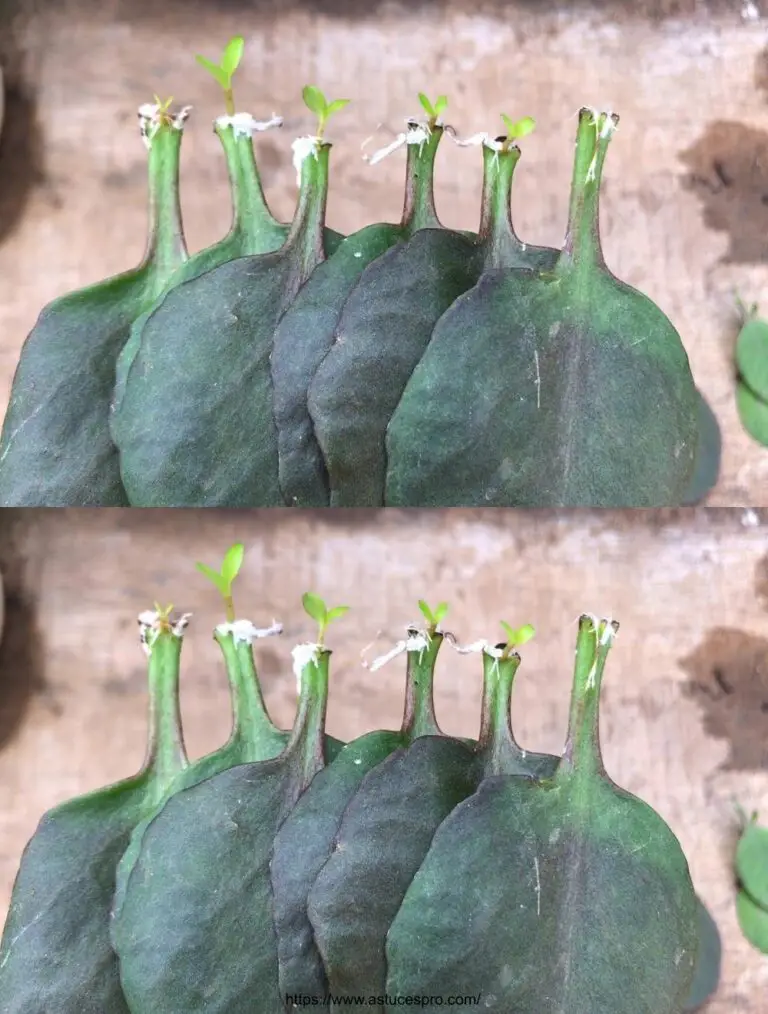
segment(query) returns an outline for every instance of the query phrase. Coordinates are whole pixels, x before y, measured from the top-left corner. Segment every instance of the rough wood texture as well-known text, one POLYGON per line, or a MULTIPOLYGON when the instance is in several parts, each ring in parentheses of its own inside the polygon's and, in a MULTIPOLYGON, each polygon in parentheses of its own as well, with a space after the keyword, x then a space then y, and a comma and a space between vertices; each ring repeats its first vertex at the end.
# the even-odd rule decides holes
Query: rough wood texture
MULTIPOLYGON (((257 656, 269 706, 282 724, 291 720, 295 689, 289 647, 312 633, 299 605, 302 592, 312 588, 333 603, 351 603, 355 611, 335 629, 329 729, 345 739, 375 727, 398 727, 404 673, 399 660, 373 675, 360 666, 360 650, 373 643, 367 657, 386 651, 415 617, 418 597, 451 602, 450 627, 464 641, 497 636, 499 620, 534 623, 539 634, 525 649, 513 707, 521 741, 532 748, 560 751, 564 736, 577 613, 585 610, 612 614, 622 625, 606 676, 602 726, 607 770, 618 783, 647 800, 672 824, 689 857, 696 884, 719 922, 725 941, 724 983, 710 1014, 764 1014, 768 963, 740 938, 734 916, 732 875, 733 799, 768 814, 768 566, 765 537, 768 514, 716 509, 694 512, 560 515, 543 512, 465 511, 226 512, 222 511, 8 511, 0 556, 9 596, 5 636, 0 653, 0 911, 4 910, 21 849, 45 809, 66 798, 127 775, 142 761, 145 731, 145 661, 138 644, 135 615, 158 599, 194 613, 183 655, 183 710, 190 751, 196 756, 222 743, 229 731, 226 680, 210 631, 221 618, 216 594, 194 570, 195 559, 214 563, 231 542, 243 539, 248 549, 237 598, 239 612, 261 624, 278 617, 285 625, 284 637, 257 645, 257 656)), ((446 653, 436 682, 439 717, 447 732, 472 735, 477 729, 480 685, 479 660, 446 653)))
MULTIPOLYGON (((725 443, 722 475, 712 505, 768 505, 768 453, 742 431, 734 406, 730 349, 735 333, 733 290, 759 301, 767 284, 768 186, 765 31, 761 3, 738 0, 646 0, 642 3, 532 2, 422 2, 401 10, 390 3, 354 4, 350 0, 206 3, 53 3, 1 0, 0 11, 16 26, 0 43, 0 56, 13 70, 0 174, 0 279, 0 406, 4 405, 21 343, 45 301, 134 264, 141 255, 144 241, 144 152, 135 128, 135 108, 157 91, 196 106, 184 145, 183 196, 190 243, 194 249, 222 235, 229 215, 223 162, 209 123, 221 110, 215 86, 191 61, 195 51, 211 53, 234 31, 247 36, 247 57, 238 81, 238 105, 260 115, 276 110, 286 116, 286 130, 259 139, 260 158, 270 199, 281 216, 290 216, 296 191, 289 150, 290 138, 312 126, 299 98, 302 83, 316 80, 329 94, 354 96, 355 104, 336 119, 330 224, 347 232, 371 220, 397 218, 401 201, 402 158, 395 156, 372 170, 361 161, 359 146, 382 122, 395 131, 415 108, 418 89, 450 95, 450 119, 462 135, 498 128, 500 112, 535 115, 540 127, 526 142, 516 185, 515 216, 521 235, 532 242, 560 244, 565 224, 576 108, 593 102, 619 111, 622 125, 609 153, 603 207, 603 229, 608 262, 618 275, 649 294, 675 322, 687 346, 697 380, 719 416, 725 443)), ((472 227, 478 215, 480 153, 448 147, 438 161, 438 202, 446 224, 472 227)))

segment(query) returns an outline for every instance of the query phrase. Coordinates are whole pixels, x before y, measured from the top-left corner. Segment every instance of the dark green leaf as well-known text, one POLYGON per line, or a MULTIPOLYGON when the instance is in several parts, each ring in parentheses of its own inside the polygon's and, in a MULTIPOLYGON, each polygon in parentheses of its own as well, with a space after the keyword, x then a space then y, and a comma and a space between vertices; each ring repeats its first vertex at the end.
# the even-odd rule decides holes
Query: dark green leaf
POLYGON ((741 378, 760 400, 768 402, 768 323, 758 319, 751 319, 746 322, 738 335, 735 352, 737 368, 741 378))
POLYGON ((689 485, 697 439, 697 397, 683 347, 671 324, 651 301, 598 270, 584 287, 564 277, 560 281, 521 270, 487 272, 478 284, 443 315, 389 425, 386 501, 389 506, 665 506, 679 503, 689 485))
POLYGON ((316 879, 308 897, 308 914, 328 978, 329 992, 339 997, 353 997, 363 992, 384 994, 386 985, 385 938, 414 875, 426 855, 437 827, 458 803, 473 792, 478 782, 479 762, 470 749, 458 741, 444 737, 424 737, 416 740, 407 750, 397 750, 368 773, 349 802, 334 840, 334 849, 316 879))
MULTIPOLYGON (((470 239, 448 230, 426 229, 417 231, 409 241, 393 247, 367 267, 347 299, 336 330, 344 339, 335 343, 319 367, 308 389, 308 407, 330 476, 331 506, 383 506, 384 498, 386 428, 407 383, 427 345, 438 318, 458 296, 473 284, 480 271, 480 257, 470 239)), ((421 445, 414 437, 414 449, 421 445)))
POLYGON ((700 502, 714 487, 718 481, 721 461, 722 440, 719 423, 707 401, 697 388, 698 410, 698 438, 694 473, 684 500, 684 505, 694 505, 700 502))
POLYGON ((759 398, 743 381, 739 380, 736 387, 736 399, 738 411, 742 424, 751 437, 763 445, 768 447, 768 402, 759 398))
POLYGON ((307 912, 307 898, 315 878, 333 850, 335 837, 346 806, 365 774, 404 743, 403 734, 387 731, 376 731, 354 740, 344 748, 333 763, 317 774, 275 836, 271 868, 273 899, 273 916, 278 948, 280 993, 320 997, 327 992, 327 981, 307 912))
POLYGON ((697 898, 699 943, 693 982, 687 1001, 683 1009, 686 1012, 699 1010, 702 1006, 716 991, 720 982, 722 945, 717 925, 702 901, 697 898))
POLYGON ((329 495, 327 472, 313 428, 307 405, 307 389, 320 364, 337 339, 339 317, 347 296, 368 264, 402 238, 401 227, 375 223, 347 238, 329 259, 317 267, 279 323, 275 333, 271 365, 272 373, 275 424, 277 428, 280 484, 285 503, 292 506, 309 507, 329 506, 329 495))

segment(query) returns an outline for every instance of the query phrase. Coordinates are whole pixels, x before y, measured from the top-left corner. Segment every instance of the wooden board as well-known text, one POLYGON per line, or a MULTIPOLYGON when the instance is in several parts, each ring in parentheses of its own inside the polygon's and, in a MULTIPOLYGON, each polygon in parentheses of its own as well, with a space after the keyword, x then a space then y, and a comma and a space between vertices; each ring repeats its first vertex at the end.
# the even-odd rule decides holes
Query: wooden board
MULTIPOLYGON (((509 511, 118 511, 5 511, 11 525, 0 542, 0 557, 9 597, 0 671, 0 911, 4 911, 21 849, 46 807, 129 774, 142 762, 145 732, 145 660, 137 641, 136 615, 157 600, 194 612, 183 654, 183 712, 190 752, 196 756, 221 744, 228 732, 227 682, 210 632, 222 618, 216 594, 193 569, 196 560, 214 563, 233 541, 244 540, 247 553, 237 598, 238 612, 264 625, 276 618, 285 623, 284 637, 259 644, 256 652, 269 706, 278 721, 289 724, 296 696, 289 647, 313 633, 299 600, 308 589, 355 609, 334 631, 329 727, 344 739, 377 727, 398 727, 402 703, 403 669, 399 659, 373 675, 361 666, 360 652, 368 646, 368 659, 387 650, 417 616, 417 598, 451 603, 449 626, 463 642, 499 635, 498 620, 534 623, 538 636, 526 647, 513 705, 520 741, 530 748, 559 751, 563 743, 577 616, 582 610, 612 615, 622 625, 606 674, 602 728, 606 768, 618 783, 651 803, 672 826, 687 851, 696 885, 718 920, 725 942, 724 982, 710 1014, 764 1014, 768 983, 768 961, 744 943, 735 924, 731 865, 735 800, 768 816, 768 514, 735 510, 574 514, 509 511)), ((478 658, 446 654, 437 679, 437 708, 445 731, 472 736, 477 728, 481 681, 478 658)))
MULTIPOLYGON (((296 193, 289 141, 313 126, 299 99, 302 84, 315 80, 331 96, 353 96, 354 104, 334 121, 330 224, 345 232, 377 219, 397 219, 402 203, 402 153, 371 169, 361 159, 360 144, 371 134, 384 145, 417 109, 417 90, 450 96, 449 119, 462 136, 500 129, 499 113, 535 116, 539 129, 525 141, 514 201, 518 232, 531 243, 560 244, 565 226, 576 111, 582 103, 612 108, 622 116, 606 167, 602 222, 607 261, 619 276, 648 294, 670 316, 684 339, 697 380, 716 412, 725 435, 722 478, 710 501, 715 505, 768 505, 768 452, 743 433, 734 406, 731 349, 736 330, 733 289, 749 301, 762 299, 768 284, 768 126, 766 41, 761 2, 649 0, 643 3, 425 2, 402 9, 389 3, 356 4, 347 1, 216 4, 202 3, 52 3, 3 0, 0 12, 16 10, 15 29, 0 41, 0 58, 13 70, 0 171, 0 409, 5 405, 19 350, 42 305, 56 296, 134 265, 143 253, 145 223, 145 154, 137 133, 135 110, 155 93, 195 106, 183 151, 183 202, 191 248, 209 244, 227 229, 229 211, 223 160, 209 124, 222 111, 216 85, 192 62, 195 51, 213 55, 230 35, 241 31, 248 41, 245 63, 236 85, 239 107, 262 117, 276 111, 286 116, 285 130, 259 138, 258 149, 268 194, 278 214, 290 217, 296 193)), ((480 152, 446 146, 438 162, 438 205, 446 224, 471 228, 478 221, 480 152)))

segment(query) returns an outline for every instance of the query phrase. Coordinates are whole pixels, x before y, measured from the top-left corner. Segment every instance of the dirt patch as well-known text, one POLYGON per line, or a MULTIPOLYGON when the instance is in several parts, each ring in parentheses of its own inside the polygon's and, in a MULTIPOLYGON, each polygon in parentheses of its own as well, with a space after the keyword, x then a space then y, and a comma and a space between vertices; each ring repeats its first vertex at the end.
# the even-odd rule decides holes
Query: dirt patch
POLYGON ((723 766, 724 770, 768 770, 768 639, 731 628, 712 628, 704 641, 692 654, 679 662, 689 681, 683 688, 684 695, 698 703, 702 711, 705 731, 714 738, 727 740, 730 750, 723 766))

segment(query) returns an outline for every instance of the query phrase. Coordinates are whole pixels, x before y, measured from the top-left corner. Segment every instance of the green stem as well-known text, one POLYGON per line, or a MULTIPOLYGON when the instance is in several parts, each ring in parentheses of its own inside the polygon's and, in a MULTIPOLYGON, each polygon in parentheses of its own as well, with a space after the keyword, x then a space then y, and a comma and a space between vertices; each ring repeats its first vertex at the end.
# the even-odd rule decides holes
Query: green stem
POLYGON ((189 258, 184 237, 179 194, 179 169, 180 149, 183 129, 163 122, 151 139, 148 160, 149 194, 149 237, 144 262, 153 265, 155 295, 160 296, 173 272, 189 258))
POLYGON ((511 214, 511 190, 515 168, 520 157, 520 151, 516 146, 497 152, 483 145, 483 160, 484 164, 480 227, 478 231, 478 241, 484 245, 486 253, 486 269, 503 267, 510 263, 521 249, 522 244, 514 230, 511 214))
POLYGON ((483 651, 484 678, 481 727, 476 751, 481 757, 486 777, 519 771, 523 752, 515 740, 511 723, 511 697, 515 676, 520 664, 520 657, 516 654, 497 659, 483 651))
POLYGON ((222 634, 217 631, 214 636, 222 651, 230 684, 233 724, 229 745, 238 747, 243 758, 242 762, 260 759, 264 756, 263 744, 280 736, 280 732, 269 717, 262 693, 253 655, 252 645, 247 641, 241 640, 236 643, 233 633, 222 634))
POLYGON ((287 755, 292 754, 299 759, 299 769, 294 788, 299 794, 306 789, 318 771, 325 767, 325 723, 327 708, 329 661, 331 652, 324 649, 318 652, 317 661, 309 661, 302 669, 298 708, 291 736, 283 752, 287 755))
POLYGON ((556 779, 575 777, 587 779, 604 773, 599 734, 599 705, 600 691, 605 664, 612 640, 602 622, 596 629, 592 618, 582 615, 579 624, 567 739, 561 762, 556 773, 556 779))
POLYGON ((599 230, 599 196, 603 168, 608 146, 617 118, 610 119, 607 114, 601 114, 596 121, 592 110, 582 109, 579 115, 570 200, 568 226, 563 250, 556 269, 558 273, 574 269, 580 273, 588 272, 594 267, 604 266, 599 230))
POLYGON ((437 149, 443 134, 443 127, 436 126, 431 129, 430 135, 423 145, 415 144, 407 144, 406 183, 405 197, 401 223, 401 227, 408 236, 419 230, 426 228, 440 228, 441 224, 437 216, 434 198, 434 165, 437 149))
POLYGON ((179 677, 182 637, 170 631, 160 631, 152 644, 148 665, 149 699, 149 734, 146 758, 143 767, 150 777, 155 798, 161 799, 177 776, 188 764, 183 738, 179 701, 179 677))
POLYGON ((293 282, 297 290, 309 277, 317 265, 325 259, 324 238, 328 185, 330 144, 321 143, 315 154, 309 153, 302 162, 298 205, 283 250, 297 249, 299 254, 298 263, 293 282))
POLYGON ((408 742, 421 736, 441 734, 435 717, 433 690, 434 672, 437 655, 443 640, 443 634, 433 633, 426 647, 422 650, 407 651, 406 693, 401 733, 408 742))
POLYGON ((256 161, 252 137, 243 132, 236 134, 233 125, 221 126, 217 124, 215 130, 223 146, 228 168, 233 204, 233 220, 230 235, 240 235, 243 239, 243 256, 254 254, 264 251, 264 232, 272 232, 279 224, 272 214, 266 202, 256 161))

